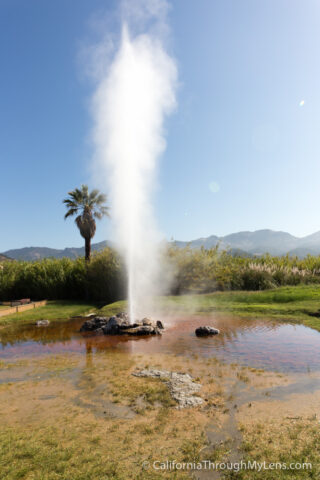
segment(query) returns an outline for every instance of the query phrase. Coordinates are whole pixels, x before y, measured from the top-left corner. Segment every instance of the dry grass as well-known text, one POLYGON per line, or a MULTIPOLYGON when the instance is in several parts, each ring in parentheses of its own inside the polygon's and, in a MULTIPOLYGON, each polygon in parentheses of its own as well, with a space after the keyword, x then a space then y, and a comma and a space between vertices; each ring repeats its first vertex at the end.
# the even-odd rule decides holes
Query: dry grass
MULTIPOLYGON (((172 460, 188 462, 206 459, 214 461, 228 458, 230 446, 227 441, 208 449, 206 432, 209 426, 222 430, 229 419, 229 410, 236 400, 231 393, 231 386, 238 384, 241 376, 244 391, 288 384, 291 379, 270 372, 221 363, 215 359, 206 359, 159 354, 149 355, 128 355, 124 353, 103 352, 95 355, 88 354, 85 358, 77 354, 40 357, 20 362, 2 362, 0 366, 0 461, 2 478, 9 480, 117 480, 181 479, 190 477, 187 472, 156 471, 152 467, 144 469, 143 462, 172 460), (176 409, 165 384, 158 380, 131 376, 134 369, 146 367, 188 372, 203 385, 199 393, 205 401, 202 407, 182 410, 176 409)), ((305 445, 315 453, 318 437, 315 420, 303 420, 302 424, 289 420, 278 424, 263 416, 273 402, 261 395, 262 400, 250 408, 246 405, 235 410, 241 423, 244 439, 244 456, 263 458, 288 458, 291 449, 296 449, 296 458, 307 458, 305 445)), ((276 408, 280 420, 291 409, 283 403, 283 410, 276 408)), ((310 399, 310 415, 319 398, 310 399)), ((278 478, 266 477, 244 476, 241 478, 278 478)), ((299 404, 308 403, 298 399, 299 404)))
POLYGON ((314 415, 309 417, 284 417, 275 421, 270 419, 267 422, 259 420, 249 423, 243 424, 241 428, 244 440, 242 447, 245 460, 256 460, 257 462, 276 463, 286 464, 288 469, 290 464, 312 463, 312 469, 294 469, 289 471, 283 470, 265 470, 259 473, 252 471, 240 472, 237 478, 242 479, 253 479, 262 478, 267 480, 276 479, 318 479, 320 476, 319 462, 320 458, 319 452, 320 438, 319 422, 314 415))
MULTIPOLYGON (((2 385, 0 405, 0 421, 2 426, 0 434, 0 459, 3 477, 7 480, 25 479, 40 480, 76 480, 126 479, 186 478, 184 473, 172 474, 143 469, 143 462, 165 459, 183 460, 191 455, 191 451, 202 448, 206 441, 204 433, 208 420, 207 412, 202 409, 184 410, 176 410, 166 387, 161 381, 145 378, 137 378, 130 374, 137 365, 146 366, 148 357, 130 357, 116 353, 109 360, 106 354, 92 362, 88 357, 86 365, 75 356, 69 361, 68 356, 48 357, 30 361, 28 374, 22 382, 8 382, 2 385), (118 412, 131 411, 129 418, 117 418, 118 412), (53 375, 46 378, 42 376, 46 371, 53 375)), ((174 358, 166 359, 159 356, 151 359, 156 367, 185 367, 174 358)), ((213 383, 209 389, 215 390, 213 383)), ((15 376, 10 368, 10 375, 15 376)))

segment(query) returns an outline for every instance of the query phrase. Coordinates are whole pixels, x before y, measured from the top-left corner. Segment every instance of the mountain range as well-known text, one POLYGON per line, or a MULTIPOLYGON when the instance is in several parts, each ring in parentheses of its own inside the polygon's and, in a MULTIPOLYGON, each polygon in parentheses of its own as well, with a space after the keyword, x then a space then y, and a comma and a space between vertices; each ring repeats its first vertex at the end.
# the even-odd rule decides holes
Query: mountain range
MULTIPOLYGON (((62 249, 56 249, 45 247, 24 247, 26 248, 13 249, 7 251, 1 254, 11 259, 31 261, 38 260, 45 258, 61 258, 66 257, 72 259, 85 255, 85 251, 84 247, 74 247, 62 249)), ((106 246, 111 246, 111 242, 103 241, 92 245, 92 251, 99 251, 103 250, 106 246)))
POLYGON ((265 229, 251 232, 246 231, 235 233, 220 237, 214 235, 204 238, 200 238, 189 242, 179 241, 175 242, 177 246, 184 247, 189 244, 192 247, 199 247, 211 248, 219 244, 219 248, 242 252, 254 256, 258 256, 267 253, 277 256, 280 256, 288 254, 302 258, 309 254, 312 255, 320 255, 320 231, 304 237, 296 237, 286 232, 265 229))
MULTIPOLYGON (((219 249, 230 249, 233 254, 257 256, 267 253, 278 256, 288 254, 297 256, 303 259, 307 254, 316 255, 320 255, 320 231, 310 235, 300 238, 294 236, 286 232, 269 230, 265 229, 252 232, 246 231, 235 233, 220 237, 214 235, 207 237, 200 238, 190 241, 174 241, 173 243, 179 247, 184 247, 188 245, 193 248, 201 248, 199 247, 212 248, 219 244, 219 249)), ((3 255, 12 259, 32 261, 50 257, 60 258, 65 257, 73 259, 79 256, 84 256, 84 247, 76 248, 55 249, 44 247, 25 247, 27 248, 14 249, 4 252, 3 255)), ((92 251, 99 251, 103 249, 107 246, 112 246, 111 242, 103 241, 98 243, 92 244, 92 251)))

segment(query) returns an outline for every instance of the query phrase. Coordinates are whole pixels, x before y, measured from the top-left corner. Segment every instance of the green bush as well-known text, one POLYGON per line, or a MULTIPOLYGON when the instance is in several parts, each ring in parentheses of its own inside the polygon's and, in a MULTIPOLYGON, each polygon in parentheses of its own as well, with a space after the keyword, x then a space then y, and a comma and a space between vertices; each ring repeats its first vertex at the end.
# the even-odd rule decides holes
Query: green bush
POLYGON ((168 258, 173 267, 172 294, 191 293, 204 293, 219 290, 262 290, 287 285, 294 285, 314 283, 320 283, 320 257, 308 256, 304 259, 289 256, 279 257, 274 257, 267 255, 252 258, 248 257, 233 256, 227 251, 219 251, 218 247, 207 250, 203 249, 193 249, 189 247, 182 249, 172 246, 168 251, 168 258))
MULTIPOLYGON (((186 293, 207 293, 219 290, 263 290, 280 286, 316 283, 320 283, 320 257, 307 256, 304 260, 293 257, 272 257, 268 255, 253 258, 233 256, 227 251, 221 251, 216 247, 208 250, 200 249, 170 247, 164 254, 163 263, 172 274, 171 289, 169 293, 176 295, 186 293)), ((26 297, 34 299, 66 299, 99 301, 109 303, 125 298, 126 290, 125 269, 120 257, 114 250, 109 248, 93 255, 90 263, 87 266, 83 258, 72 260, 66 258, 60 259, 51 258, 33 262, 15 261, 0 264, 0 300, 8 300, 26 297)))
POLYGON ((272 275, 269 272, 250 269, 248 269, 243 272, 242 277, 242 289, 247 290, 263 290, 277 287, 272 275))
POLYGON ((118 255, 112 249, 105 249, 104 251, 93 256, 88 267, 87 284, 87 289, 88 297, 92 300, 104 301, 106 303, 111 303, 119 300, 125 298, 125 280, 124 267, 118 255))
POLYGON ((90 265, 86 266, 84 258, 73 260, 67 258, 57 259, 52 258, 31 262, 22 261, 4 262, 0 268, 0 300, 9 300, 23 298, 32 298, 33 300, 48 299, 98 300, 110 302, 123 298, 124 284, 123 266, 115 252, 110 249, 93 255, 90 265))

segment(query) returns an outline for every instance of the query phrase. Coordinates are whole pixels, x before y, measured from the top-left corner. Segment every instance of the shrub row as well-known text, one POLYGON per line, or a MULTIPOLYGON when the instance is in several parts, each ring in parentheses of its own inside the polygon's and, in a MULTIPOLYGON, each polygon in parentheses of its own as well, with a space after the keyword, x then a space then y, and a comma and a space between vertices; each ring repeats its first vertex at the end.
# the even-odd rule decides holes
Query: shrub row
MULTIPOLYGON (((171 273, 171 281, 168 293, 175 294, 212 292, 218 290, 261 290, 286 285, 296 285, 304 283, 320 283, 320 257, 307 256, 304 260, 293 257, 273 257, 269 255, 253 258, 232 256, 228 251, 219 251, 217 247, 209 250, 202 249, 198 250, 187 247, 183 249, 172 247, 167 249, 162 263, 171 273)), ((94 254, 89 265, 86 265, 83 258, 72 260, 66 258, 58 259, 51 258, 32 262, 21 261, 3 262, 0 266, 0 300, 9 300, 21 298, 44 299, 66 299, 99 301, 109 303, 125 298, 126 283, 124 266, 116 252, 108 248, 101 252, 94 254)))
POLYGON ((67 258, 57 259, 52 258, 31 262, 21 261, 3 262, 0 268, 0 300, 8 300, 21 298, 44 299, 68 299, 102 301, 109 303, 123 298, 125 294, 123 287, 125 283, 123 276, 124 270, 120 259, 116 253, 110 249, 107 249, 95 255, 87 267, 83 258, 72 260, 67 258))
POLYGON ((285 285, 296 285, 304 283, 320 283, 320 256, 316 257, 309 256, 304 259, 289 256, 275 257, 268 255, 253 258, 237 256, 233 256, 227 251, 219 251, 217 247, 209 250, 202 249, 198 250, 187 247, 183 249, 175 248, 169 249, 168 253, 170 262, 173 266, 174 273, 173 277, 172 290, 174 294, 193 292, 203 293, 218 290, 262 290, 285 285))

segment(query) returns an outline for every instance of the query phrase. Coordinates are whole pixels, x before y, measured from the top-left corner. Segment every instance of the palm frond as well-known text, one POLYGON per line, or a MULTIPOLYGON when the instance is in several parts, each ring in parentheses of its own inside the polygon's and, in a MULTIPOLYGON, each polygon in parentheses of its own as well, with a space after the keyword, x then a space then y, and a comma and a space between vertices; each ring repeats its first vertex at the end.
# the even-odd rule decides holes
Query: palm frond
POLYGON ((96 198, 95 202, 98 206, 99 205, 103 204, 107 202, 107 196, 104 194, 100 193, 96 198))
POLYGON ((98 219, 102 219, 104 215, 100 212, 99 211, 95 211, 97 212, 94 212, 93 216, 98 219))
POLYGON ((63 202, 68 208, 72 207, 73 208, 79 208, 79 205, 74 201, 70 199, 64 199, 63 202))
POLYGON ((83 200, 86 205, 88 204, 89 199, 88 186, 84 184, 82 184, 81 189, 81 195, 83 200))
POLYGON ((92 201, 96 199, 99 195, 99 190, 97 189, 93 189, 89 195, 89 201, 92 201))
POLYGON ((68 194, 73 200, 74 201, 78 203, 82 203, 82 199, 83 197, 81 191, 77 188, 73 191, 68 192, 68 194))
POLYGON ((67 212, 64 217, 64 219, 69 218, 67 217, 72 216, 78 212, 78 208, 70 208, 67 212))

